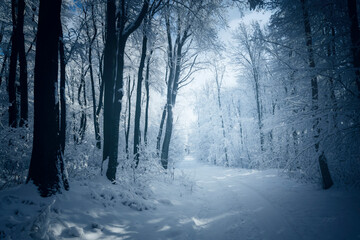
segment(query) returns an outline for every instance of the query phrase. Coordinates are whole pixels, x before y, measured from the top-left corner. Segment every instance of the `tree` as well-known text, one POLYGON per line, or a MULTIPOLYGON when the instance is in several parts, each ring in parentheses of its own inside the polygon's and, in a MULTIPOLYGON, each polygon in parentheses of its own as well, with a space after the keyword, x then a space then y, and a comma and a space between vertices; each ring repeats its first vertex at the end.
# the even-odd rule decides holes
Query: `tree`
POLYGON ((146 146, 147 144, 148 139, 147 135, 148 131, 149 115, 149 110, 150 92, 150 67, 151 59, 153 52, 153 50, 151 49, 148 57, 146 65, 145 82, 146 99, 145 114, 144 133, 144 142, 146 146))
POLYGON ((263 55, 263 47, 261 46, 261 42, 256 36, 256 32, 259 31, 259 25, 254 23, 252 26, 252 30, 247 29, 247 27, 243 24, 240 25, 236 33, 235 38, 238 42, 238 49, 235 54, 239 64, 243 66, 250 74, 251 78, 253 79, 257 116, 257 121, 259 130, 260 140, 260 145, 261 151, 264 151, 264 144, 265 138, 263 130, 263 117, 261 99, 260 92, 261 94, 261 88, 260 84, 261 76, 260 68, 263 55), (252 33, 249 32, 252 31, 252 33))
POLYGON ((131 108, 132 104, 131 99, 134 89, 135 85, 135 78, 132 82, 132 85, 131 82, 131 78, 132 77, 128 76, 127 89, 127 107, 127 121, 123 122, 125 123, 125 149, 127 156, 128 159, 129 155, 129 138, 131 122, 131 108))
MULTIPOLYGON (((146 73, 145 74, 146 79, 145 84, 147 97, 146 102, 146 125, 148 117, 149 91, 149 84, 148 80, 149 76, 149 69, 150 61, 152 50, 148 57, 147 56, 148 40, 151 30, 151 24, 155 14, 158 10, 161 5, 162 1, 153 1, 149 8, 148 13, 143 22, 142 36, 142 44, 140 62, 138 70, 138 76, 136 96, 136 103, 134 123, 134 148, 133 150, 135 163, 135 167, 137 167, 139 162, 139 150, 141 139, 140 125, 141 111, 141 105, 142 85, 146 59, 147 57, 146 73)), ((147 132, 147 124, 146 127, 147 132)))
POLYGON ((16 95, 16 73, 18 56, 19 56, 20 74, 19 78, 21 98, 20 103, 20 121, 19 125, 22 126, 27 122, 28 116, 28 98, 27 75, 27 65, 25 52, 24 27, 24 18, 25 4, 24 0, 19 0, 18 2, 15 0, 11 0, 12 9, 12 13, 13 31, 11 39, 11 52, 9 70, 9 83, 8 87, 9 95, 9 125, 12 127, 17 127, 18 123, 18 111, 16 95))
MULTIPOLYGON (((320 118, 315 116, 318 106, 318 80, 316 74, 311 78, 312 104, 312 108, 314 120, 313 128, 315 144, 315 151, 317 155, 320 148, 320 143, 319 136, 320 138, 321 129, 319 126, 320 118)), ((315 62, 313 46, 312 35, 307 3, 307 0, 301 0, 301 4, 303 13, 303 17, 305 33, 306 44, 308 55, 308 62, 310 69, 315 68, 315 62)), ((328 167, 327 162, 324 151, 318 156, 319 165, 321 172, 323 184, 323 188, 326 189, 330 188, 333 184, 333 183, 328 167)))
MULTIPOLYGON (((167 80, 166 123, 164 138, 161 150, 161 161, 163 168, 167 170, 168 164, 170 143, 173 129, 173 110, 175 106, 177 96, 179 89, 189 84, 193 79, 191 78, 192 74, 201 69, 196 67, 198 51, 195 53, 190 50, 195 45, 193 40, 196 40, 199 51, 208 47, 210 48, 214 46, 217 37, 214 31, 212 23, 216 22, 216 17, 220 15, 218 12, 222 5, 218 2, 209 0, 210 1, 186 1, 180 2, 174 1, 167 1, 165 9, 165 22, 167 41, 167 64, 169 74, 167 80)), ((161 137, 161 130, 158 136, 161 137)), ((165 115, 163 112, 162 119, 165 115)))
POLYGON ((138 165, 139 161, 139 155, 140 139, 141 135, 140 128, 141 106, 142 85, 143 79, 143 73, 145 66, 146 54, 147 50, 148 38, 146 32, 149 19, 145 19, 144 24, 142 43, 141 57, 138 72, 138 76, 136 96, 136 106, 135 110, 134 127, 134 146, 133 150, 135 165, 135 169, 138 165))
POLYGON ((34 79, 34 124, 33 147, 27 182, 32 181, 38 188, 42 197, 49 196, 61 191, 62 186, 66 191, 69 187, 65 170, 64 161, 61 150, 59 135, 59 114, 58 91, 58 62, 59 40, 61 25, 60 15, 61 7, 61 0, 52 1, 40 0, 38 32, 37 34, 34 79))
POLYGON ((118 34, 116 39, 116 31, 115 27, 116 19, 115 15, 116 5, 114 0, 108 0, 107 3, 106 38, 105 42, 104 65, 104 82, 105 86, 104 93, 104 132, 103 161, 109 159, 106 175, 110 181, 114 181, 116 177, 116 170, 118 163, 118 147, 119 133, 120 115, 122 107, 123 87, 123 76, 124 64, 125 48, 128 37, 139 27, 147 12, 149 4, 149 0, 144 0, 144 1, 140 10, 132 20, 130 17, 131 11, 128 11, 128 7, 133 6, 134 3, 129 1, 120 1, 119 12, 117 19, 118 34))
MULTIPOLYGON (((84 5, 83 10, 85 17, 84 17, 86 32, 88 44, 88 60, 90 77, 92 97, 93 107, 93 114, 94 128, 96 144, 97 148, 101 149, 101 140, 100 129, 99 116, 102 104, 103 85, 103 81, 101 79, 100 88, 99 100, 98 105, 96 102, 95 85, 93 65, 93 59, 92 54, 94 46, 95 41, 98 36, 98 28, 96 23, 95 10, 94 2, 90 2, 89 6, 84 5), (88 22, 87 15, 90 7, 91 13, 91 27, 88 22), (92 34, 90 33, 92 28, 92 34)), ((101 63, 98 64, 101 65, 101 63)))
POLYGON ((221 86, 222 86, 225 69, 220 67, 220 70, 219 67, 215 65, 214 67, 215 73, 215 78, 217 93, 217 100, 219 111, 220 118, 221 122, 222 133, 223 137, 223 141, 225 142, 224 146, 225 162, 225 166, 229 167, 228 151, 226 143, 227 138, 226 135, 224 120, 223 113, 221 95, 221 86))

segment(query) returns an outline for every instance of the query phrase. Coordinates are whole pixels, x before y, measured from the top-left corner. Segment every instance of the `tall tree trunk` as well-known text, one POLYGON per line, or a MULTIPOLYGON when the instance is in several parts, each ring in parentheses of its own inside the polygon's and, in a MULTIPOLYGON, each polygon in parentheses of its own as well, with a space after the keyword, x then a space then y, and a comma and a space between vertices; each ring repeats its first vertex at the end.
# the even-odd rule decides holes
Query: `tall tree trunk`
POLYGON ((253 74, 255 85, 255 93, 257 110, 258 122, 259 131, 260 135, 260 148, 262 152, 265 150, 264 147, 264 136, 263 129, 262 114, 260 98, 260 90, 259 77, 258 68, 257 70, 254 66, 253 69, 253 74))
POLYGON ((25 50, 25 42, 23 29, 24 27, 24 16, 25 4, 24 0, 19 0, 18 3, 18 12, 17 16, 18 16, 17 22, 18 40, 17 38, 18 44, 19 61, 20 69, 20 74, 19 78, 20 86, 21 97, 20 102, 20 121, 19 126, 21 127, 25 125, 27 123, 28 119, 28 94, 27 71, 27 64, 25 50))
POLYGON ((88 23, 86 21, 86 31, 89 43, 88 52, 88 57, 89 67, 90 77, 92 96, 92 100, 94 128, 95 137, 96 143, 96 147, 101 150, 101 139, 100 132, 99 119, 97 113, 96 115, 97 109, 95 90, 95 84, 93 70, 92 57, 92 53, 93 43, 94 43, 97 36, 97 28, 95 20, 94 9, 94 4, 91 4, 91 18, 92 22, 93 30, 94 31, 92 36, 90 35, 90 31, 88 23))
MULTIPOLYGON (((107 86, 112 89, 109 93, 109 88, 107 93, 105 105, 110 104, 106 107, 111 109, 110 113, 108 108, 106 115, 104 111, 104 126, 108 124, 106 132, 104 128, 104 151, 103 159, 109 159, 106 176, 110 181, 114 181, 116 177, 116 169, 118 164, 117 160, 118 154, 119 126, 120 126, 120 115, 122 107, 123 87, 123 76, 124 64, 125 48, 128 37, 139 27, 147 12, 149 4, 149 0, 144 0, 144 3, 140 12, 133 22, 125 26, 126 22, 129 20, 125 10, 126 6, 125 1, 121 1, 119 8, 121 9, 119 16, 117 16, 118 22, 117 55, 116 74, 115 83, 111 86, 107 86), (105 148, 105 141, 107 141, 107 145, 105 148)), ((114 0, 108 0, 108 3, 112 2, 107 10, 109 16, 107 21, 111 21, 115 21, 115 4, 114 0), (114 9, 110 11, 111 14, 109 15, 109 7, 113 7, 114 9)), ((114 29, 114 36, 115 34, 115 22, 110 23, 112 33, 114 29)), ((107 27, 109 32, 109 22, 107 22, 107 27)), ((107 35, 106 42, 109 40, 107 35)), ((105 68, 104 70, 104 76, 105 74, 105 68)), ((111 74, 112 77, 115 74, 111 74)), ((106 49, 106 44, 105 45, 105 51, 106 49)))
POLYGON ((18 52, 18 27, 16 13, 16 9, 18 8, 16 0, 12 0, 11 2, 12 10, 12 18, 13 26, 11 51, 9 69, 8 89, 9 97, 9 110, 8 108, 9 116, 9 126, 13 127, 17 127, 18 116, 18 112, 16 94, 16 72, 18 52))
POLYGON ((178 36, 175 46, 176 50, 175 56, 171 58, 173 65, 170 69, 168 84, 167 99, 167 115, 165 131, 164 139, 161 152, 161 163, 165 170, 168 166, 168 160, 170 143, 173 129, 173 108, 175 105, 177 93, 180 74, 181 65, 182 57, 182 44, 180 41, 180 36, 178 36))
POLYGON ((147 145, 147 137, 148 127, 148 123, 149 115, 148 117, 149 107, 150 94, 149 85, 150 87, 149 79, 150 63, 153 50, 151 50, 147 60, 146 72, 145 77, 145 84, 146 98, 145 115, 144 132, 144 144, 147 145))
POLYGON ((115 0, 107 0, 106 21, 106 35, 104 55, 104 68, 103 72, 104 90, 104 107, 103 136, 104 134, 103 143, 103 161, 110 158, 111 143, 112 145, 111 132, 115 130, 113 128, 112 130, 113 104, 114 84, 115 80, 116 54, 116 42, 115 15, 116 7, 115 0))
POLYGON ((134 154, 135 168, 137 168, 139 161, 139 151, 141 136, 140 128, 141 108, 141 99, 142 89, 143 73, 145 65, 146 54, 147 50, 147 37, 144 29, 142 44, 142 49, 140 63, 138 71, 138 75, 136 101, 135 115, 134 124, 134 147, 133 152, 134 154))
POLYGON ((183 54, 182 49, 186 41, 190 35, 188 34, 189 26, 181 33, 181 18, 179 14, 178 16, 177 31, 174 49, 172 49, 172 45, 170 25, 169 17, 166 18, 166 24, 168 44, 168 63, 170 70, 168 81, 167 102, 167 118, 166 123, 165 134, 161 154, 161 163, 165 170, 168 166, 168 160, 170 143, 173 127, 173 108, 174 108, 179 87, 180 75, 182 64, 182 60, 183 54))
MULTIPOLYGON (((163 113, 162 118, 166 115, 166 122, 165 133, 162 147, 161 152, 161 163, 164 169, 167 169, 168 165, 168 156, 170 143, 172 132, 173 116, 172 112, 173 104, 172 100, 173 96, 175 77, 176 66, 177 60, 175 51, 173 51, 172 40, 169 15, 166 18, 167 42, 168 40, 168 62, 169 72, 167 84, 167 101, 164 110, 167 113, 163 113)), ((180 38, 178 31, 177 37, 174 48, 179 44, 180 38)), ((160 131, 159 132, 158 139, 161 138, 160 131)), ((162 132, 162 127, 160 124, 161 134, 162 132)), ((160 150, 160 145, 159 148, 160 150)))
POLYGON ((75 142, 78 144, 82 143, 85 137, 86 128, 87 124, 87 117, 86 112, 87 104, 86 89, 86 85, 85 78, 87 71, 85 71, 83 64, 82 66, 80 84, 80 85, 78 89, 78 102, 81 108, 80 125, 78 130, 74 132, 75 136, 75 142), (82 97, 83 101, 81 99, 82 97))
MULTIPOLYGON (((320 168, 323 184, 323 188, 326 189, 330 188, 333 184, 333 183, 327 163, 324 151, 319 156, 320 142, 319 138, 321 131, 319 124, 320 124, 320 119, 317 115, 317 111, 319 107, 318 104, 318 83, 317 77, 318 76, 314 75, 311 80, 312 98, 312 108, 314 120, 313 128, 315 145, 315 151, 318 156, 318 160, 320 168)), ((308 62, 310 69, 314 69, 315 67, 314 51, 313 48, 311 27, 308 10, 307 4, 307 0, 301 0, 303 15, 305 34, 306 43, 308 55, 308 62)))
POLYGON ((125 148, 127 156, 127 159, 129 156, 129 137, 131 122, 131 100, 133 92, 135 85, 135 80, 134 80, 132 85, 129 83, 131 83, 131 79, 129 75, 128 78, 128 84, 127 96, 128 108, 127 121, 127 125, 125 120, 126 127, 125 125, 125 148))
POLYGON ((225 126, 222 112, 221 95, 221 84, 219 78, 217 69, 214 70, 216 70, 216 74, 215 78, 217 87, 217 96, 218 104, 220 115, 221 125, 224 143, 225 164, 226 167, 229 167, 228 153, 227 150, 226 141, 226 137, 225 126))
POLYGON ((33 147, 27 182, 31 181, 38 186, 41 196, 46 197, 59 192, 62 186, 67 190, 69 187, 64 171, 64 167, 59 138, 59 124, 58 105, 57 79, 58 71, 58 50, 59 36, 61 25, 60 15, 61 7, 61 0, 55 0, 51 1, 45 0, 40 0, 39 20, 36 47, 34 78, 34 124, 33 147))
POLYGON ((352 44, 351 49, 353 56, 353 64, 355 69, 356 83, 358 90, 358 96, 360 99, 360 32, 358 20, 357 5, 357 1, 355 0, 347 0, 348 10, 348 14, 350 19, 351 27, 350 31, 351 35, 351 40, 352 44))

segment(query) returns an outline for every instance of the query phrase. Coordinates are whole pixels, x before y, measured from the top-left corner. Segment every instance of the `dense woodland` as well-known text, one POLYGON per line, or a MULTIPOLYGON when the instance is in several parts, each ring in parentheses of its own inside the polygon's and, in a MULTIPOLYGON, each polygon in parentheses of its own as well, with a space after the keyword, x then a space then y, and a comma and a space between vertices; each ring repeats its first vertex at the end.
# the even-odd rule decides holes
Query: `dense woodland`
POLYGON ((142 174, 150 169, 158 171, 172 171, 174 161, 184 156, 185 143, 197 159, 211 164, 254 169, 278 168, 297 178, 319 183, 326 189, 335 184, 359 185, 360 167, 360 35, 358 11, 359 3, 355 0, 251 0, 247 1, 195 0, 178 1, 174 0, 2 0, 0 7, 0 190, 27 182, 34 182, 43 197, 71 188, 71 180, 78 178, 88 179, 102 172, 113 184, 126 172, 142 174), (212 73, 195 96, 194 112, 197 118, 186 143, 176 122, 178 94, 185 88, 191 88, 204 70, 212 73), (219 39, 218 33, 227 27, 227 11, 230 7, 245 11, 266 11, 271 13, 269 24, 262 25, 255 21, 251 25, 241 23, 232 34, 232 46, 226 46, 219 39), (225 72, 232 68, 238 73, 236 87, 226 87, 225 72))

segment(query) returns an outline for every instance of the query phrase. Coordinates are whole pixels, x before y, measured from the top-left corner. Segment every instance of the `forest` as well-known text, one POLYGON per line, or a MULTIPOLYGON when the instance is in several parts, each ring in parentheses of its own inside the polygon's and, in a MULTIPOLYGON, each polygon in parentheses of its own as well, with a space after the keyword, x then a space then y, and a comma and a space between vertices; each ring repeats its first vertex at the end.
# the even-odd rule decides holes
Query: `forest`
POLYGON ((1 0, 0 8, 0 239, 313 239, 356 239, 360 237, 360 173, 360 51, 359 2, 354 0, 47 0, 1 0))

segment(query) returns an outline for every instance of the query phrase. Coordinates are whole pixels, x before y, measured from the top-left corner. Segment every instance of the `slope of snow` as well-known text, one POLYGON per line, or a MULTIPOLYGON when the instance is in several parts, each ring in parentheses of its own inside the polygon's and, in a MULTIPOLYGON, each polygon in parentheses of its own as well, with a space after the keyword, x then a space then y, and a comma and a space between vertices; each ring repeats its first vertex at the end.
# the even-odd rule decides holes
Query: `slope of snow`
POLYGON ((150 189, 145 189, 141 194, 118 185, 110 185, 103 177, 87 182, 73 182, 70 191, 51 198, 44 199, 37 196, 35 187, 31 185, 20 186, 0 192, 0 239, 337 239, 360 239, 360 193, 355 190, 343 190, 335 187, 326 191, 317 186, 303 184, 279 175, 276 170, 256 171, 209 166, 198 163, 189 156, 184 161, 178 164, 171 174, 157 177, 150 184, 150 189))

